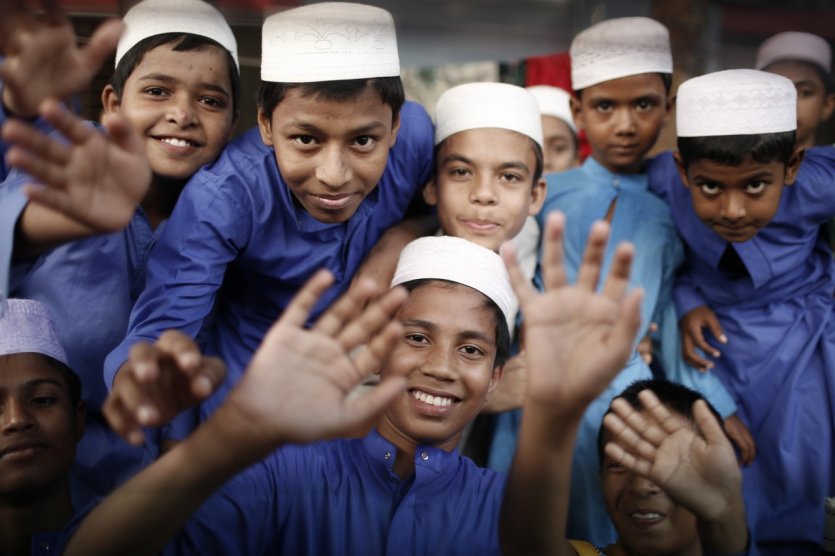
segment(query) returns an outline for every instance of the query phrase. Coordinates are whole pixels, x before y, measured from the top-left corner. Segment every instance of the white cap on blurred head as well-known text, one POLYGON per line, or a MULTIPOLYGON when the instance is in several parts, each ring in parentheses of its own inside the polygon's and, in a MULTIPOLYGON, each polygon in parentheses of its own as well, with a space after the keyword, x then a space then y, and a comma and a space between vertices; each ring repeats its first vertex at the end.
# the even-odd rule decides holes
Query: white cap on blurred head
POLYGON ((527 90, 534 96, 538 103, 542 115, 555 117, 565 122, 576 135, 578 131, 574 122, 570 104, 571 95, 565 91, 559 88, 550 86, 541 85, 528 87, 527 90))
POLYGON ((755 69, 763 69, 775 62, 783 60, 798 60, 812 63, 820 67, 828 74, 831 70, 831 47, 827 41, 816 35, 803 32, 783 32, 766 39, 758 48, 755 69))
POLYGON ((67 358, 52 315, 47 306, 38 301, 26 299, 8 299, 6 312, 0 319, 0 356, 24 353, 36 353, 46 355, 67 365, 67 358))

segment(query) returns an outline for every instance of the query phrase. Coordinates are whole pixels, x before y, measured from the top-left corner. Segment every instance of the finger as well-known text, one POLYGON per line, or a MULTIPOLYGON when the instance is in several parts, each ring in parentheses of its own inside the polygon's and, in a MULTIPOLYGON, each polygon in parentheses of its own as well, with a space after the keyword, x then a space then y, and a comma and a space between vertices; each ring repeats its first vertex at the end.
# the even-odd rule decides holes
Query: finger
POLYGON ((713 364, 698 354, 694 346, 692 338, 688 332, 684 331, 682 335, 682 346, 683 356, 686 362, 693 367, 704 373, 705 372, 712 368, 713 364))
POLYGON ((202 364, 199 369, 193 376, 190 382, 190 389, 192 393, 199 401, 208 398, 223 382, 227 371, 226 366, 220 358, 210 357, 203 357, 202 364))
POLYGON ((61 9, 58 0, 40 0, 44 11, 44 21, 50 25, 69 24, 65 15, 61 9))
POLYGON ((102 411, 111 428, 121 437, 130 444, 137 445, 141 445, 144 441, 144 437, 140 424, 132 417, 134 416, 122 406, 121 399, 118 395, 111 393, 108 397, 103 406, 102 411))
POLYGON ((590 291, 596 291, 603 260, 609 231, 609 227, 607 223, 603 221, 596 221, 592 226, 588 236, 587 241, 577 279, 577 285, 590 291))
POLYGON ((131 347, 129 353, 129 365, 124 371, 131 373, 137 382, 142 383, 148 383, 157 380, 160 374, 159 367, 159 361, 160 354, 154 345, 147 342, 138 342, 131 347))
POLYGON ((632 454, 623 449, 620 445, 614 442, 607 442, 604 447, 604 451, 608 457, 622 465, 627 469, 642 476, 648 476, 651 469, 651 463, 645 460, 637 458, 632 454))
MULTIPOLYGON (((691 338, 695 346, 702 350, 705 353, 714 357, 717 357, 721 354, 715 348, 706 341, 703 332, 703 327, 707 325, 707 321, 698 321, 691 324, 689 328, 691 338)), ((712 368, 712 363, 709 363, 709 368, 712 368)))
POLYGON ((697 400, 693 405, 693 416, 699 430, 702 434, 708 444, 717 445, 725 445, 731 449, 729 441, 722 426, 719 421, 710 409, 704 400, 697 400))
POLYGON ((144 143, 141 138, 127 120, 121 113, 106 113, 102 118, 102 123, 107 131, 108 135, 116 146, 128 153, 139 155, 145 155, 144 143))
POLYGON ((44 159, 49 162, 61 165, 65 164, 69 158, 69 147, 39 130, 32 125, 19 120, 11 119, 3 127, 3 139, 8 143, 13 144, 16 148, 25 152, 29 155, 44 159))
POLYGON ((92 35, 86 47, 82 49, 81 53, 86 62, 87 68, 92 74, 96 73, 104 63, 116 49, 118 42, 125 29, 124 23, 118 19, 110 19, 101 24, 92 35))
POLYGON ((390 376, 385 378, 373 388, 368 389, 366 393, 351 400, 346 406, 345 423, 349 428, 367 421, 383 412, 388 405, 400 394, 405 390, 407 382, 406 377, 396 376, 390 376))
POLYGON ((641 318, 640 310, 644 294, 643 289, 639 288, 630 293, 620 306, 619 316, 612 329, 609 336, 606 349, 610 351, 611 355, 619 361, 620 365, 615 372, 622 368, 631 354, 632 348, 640 328, 641 318))
POLYGON ((629 444, 620 443, 628 450, 630 445, 635 447, 639 454, 648 459, 653 459, 655 448, 664 441, 667 435, 652 419, 646 417, 621 398, 612 401, 611 405, 612 415, 623 421, 624 425, 621 435, 629 444))
POLYGON ((397 345, 403 332, 403 329, 399 322, 393 322, 388 323, 385 329, 372 340, 367 347, 354 357, 354 365, 358 372, 355 381, 357 382, 370 375, 379 371, 383 363, 388 357, 397 345))
POLYGON ((81 119, 68 110, 54 99, 46 99, 41 104, 39 111, 43 118, 47 121, 66 138, 71 142, 75 144, 81 144, 88 140, 92 135, 99 132, 95 128, 87 124, 81 119))
POLYGON ((542 271, 544 284, 546 291, 563 287, 567 284, 564 262, 564 245, 565 215, 559 210, 548 215, 546 226, 542 257, 542 271))
POLYGON ((684 426, 683 422, 674 415, 660 400, 655 393, 647 389, 638 393, 638 398, 648 414, 652 417, 655 425, 658 429, 658 433, 657 442, 660 444, 668 436, 676 432, 684 426))
POLYGON ((7 152, 6 159, 9 165, 31 176, 34 180, 40 184, 57 190, 61 190, 65 189, 67 183, 65 171, 61 166, 41 157, 37 155, 23 150, 18 147, 13 147, 7 152))
POLYGON ((617 246, 614 256, 613 261, 604 285, 602 293, 604 296, 617 301, 621 299, 626 291, 629 282, 631 267, 634 256, 634 247, 631 243, 625 242, 617 246))
POLYGON ((500 254, 507 270, 511 286, 522 308, 531 303, 535 302, 537 294, 530 280, 525 274, 521 268, 517 260, 515 247, 508 242, 503 244, 500 249, 500 254))
POLYGON ((392 289, 379 299, 367 307, 357 319, 353 320, 335 339, 347 353, 356 347, 366 343, 371 339, 393 319, 395 314, 403 304, 408 294, 404 287, 392 289))
MULTIPOLYGON (((720 342, 724 344, 728 342, 728 340, 723 331, 718 319, 713 311, 709 311, 706 316, 706 321, 709 328, 714 337, 720 342)), ((718 357, 719 355, 719 350, 714 350, 716 354, 715 356, 718 357)))
POLYGON ((176 364, 177 370, 184 372, 185 376, 190 376, 197 370, 201 363, 202 354, 195 341, 189 336, 177 330, 168 330, 164 332, 156 343, 156 348, 168 358, 171 358, 176 364))
POLYGON ((313 308, 321 296, 332 284, 334 280, 333 275, 328 271, 323 269, 315 273, 305 284, 294 297, 288 306, 284 311, 279 321, 268 333, 268 337, 274 334, 274 330, 282 325, 287 325, 297 327, 303 327, 313 308))
POLYGON ((358 282, 356 286, 348 289, 325 313, 321 315, 312 329, 330 337, 336 337, 348 322, 358 317, 370 298, 377 292, 376 287, 373 281, 363 279, 358 282))

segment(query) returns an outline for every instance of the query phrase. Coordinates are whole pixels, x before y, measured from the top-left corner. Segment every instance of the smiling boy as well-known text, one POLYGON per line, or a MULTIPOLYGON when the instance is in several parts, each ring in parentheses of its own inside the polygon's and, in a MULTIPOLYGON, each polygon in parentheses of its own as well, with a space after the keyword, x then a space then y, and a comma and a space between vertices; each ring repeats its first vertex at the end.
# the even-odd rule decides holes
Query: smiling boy
POLYGON ((217 163, 198 173, 185 189, 149 261, 148 282, 133 311, 127 338, 109 355, 105 367, 106 385, 112 386, 114 379, 134 372, 122 373, 132 345, 142 340, 155 341, 165 329, 175 328, 195 337, 201 332, 208 352, 220 356, 229 366, 228 384, 200 408, 205 418, 240 378, 250 358, 276 316, 280 315, 300 286, 319 268, 331 269, 338 285, 324 296, 314 312, 316 316, 346 288, 363 259, 388 228, 401 222, 412 199, 431 174, 431 123, 422 107, 404 102, 393 19, 386 10, 358 4, 322 3, 280 12, 266 19, 263 26, 262 84, 258 94, 258 126, 228 146, 217 163))
POLYGON ((676 301, 688 347, 698 346, 713 357, 714 370, 735 397, 741 417, 757 440, 757 459, 743 471, 743 492, 751 520, 752 554, 780 554, 789 545, 793 554, 817 554, 823 538, 824 498, 833 494, 833 403, 835 388, 831 371, 835 345, 832 316, 833 272, 831 252, 819 234, 819 226, 835 213, 835 195, 831 186, 835 170, 835 155, 830 147, 804 149, 795 143, 797 120, 796 89, 790 80, 775 74, 750 70, 727 70, 689 80, 679 88, 677 112, 678 154, 657 159, 650 170, 651 183, 670 205, 676 217, 676 225, 688 248, 687 262, 676 285, 676 301), (712 336, 702 332, 709 322, 712 336))

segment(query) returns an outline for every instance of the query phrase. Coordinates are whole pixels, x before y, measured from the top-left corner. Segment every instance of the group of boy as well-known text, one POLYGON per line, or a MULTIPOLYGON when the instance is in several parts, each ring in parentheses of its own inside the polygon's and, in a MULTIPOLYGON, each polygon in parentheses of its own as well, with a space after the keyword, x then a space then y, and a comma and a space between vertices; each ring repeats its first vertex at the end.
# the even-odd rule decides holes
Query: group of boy
MULTIPOLYGON (((823 498, 832 493, 831 378, 826 375, 832 290, 831 260, 824 261, 816 230, 835 212, 826 202, 835 167, 831 150, 794 148, 798 105, 791 81, 765 72, 737 70, 696 78, 679 88, 678 109, 679 154, 644 160, 670 111, 672 62, 666 28, 642 17, 601 23, 578 35, 571 47, 575 99, 502 84, 469 84, 452 89, 439 99, 435 128, 422 108, 403 99, 393 21, 384 9, 329 2, 281 12, 265 20, 257 127, 226 145, 239 109, 235 39, 219 12, 197 0, 143 1, 126 14, 113 83, 103 91, 105 136, 51 102, 41 104, 41 116, 66 138, 59 142, 18 121, 3 126, 11 163, 32 176, 12 175, 0 189, 6 231, 0 264, 11 265, 11 296, 40 299, 57 317, 58 335, 67 348, 62 381, 78 372, 93 424, 80 443, 73 485, 99 478, 98 495, 147 466, 88 514, 67 553, 183 552, 252 553, 500 553, 588 553, 592 546, 564 540, 585 537, 609 554, 698 553, 704 548, 727 553, 815 550, 822 538, 823 498), (510 357, 521 388, 510 443, 493 442, 510 475, 480 469, 454 451, 464 429, 499 386, 510 357), (675 315, 689 315, 688 296, 715 310, 734 347, 748 340, 761 343, 723 354, 711 374, 699 374, 682 360, 675 315), (692 391, 646 381, 626 392, 627 405, 612 401, 627 384, 650 375, 633 346, 658 322, 668 377, 688 384, 716 403, 728 429, 692 391), (798 336, 753 383, 768 341, 744 332, 778 304, 773 329, 798 336), (586 133, 593 152, 582 168, 542 180, 543 170, 577 163, 577 125, 586 133), (520 256, 542 243, 539 265, 519 265, 510 247, 501 259, 495 252, 512 239, 520 256), (374 370, 384 377, 378 386, 355 399, 348 392, 374 370), (376 425, 363 439, 325 441, 365 421, 376 425), (404 220, 420 194, 438 215, 404 220), (783 304, 803 298, 803 328, 783 304), (725 429, 749 465, 741 476, 725 429), (606 247, 607 226, 616 240, 633 242, 637 249, 606 247), (408 241, 438 223, 446 236, 408 241), (524 331, 516 354, 510 350, 518 322, 524 331), (802 411, 798 400, 816 395, 812 411, 802 411), (787 438, 796 426, 819 434, 787 438), (116 440, 114 430, 138 446, 133 451, 116 440), (785 491, 759 492, 783 481, 785 491), (685 272, 672 283, 682 258, 685 272)), ((44 457, 46 449, 18 449, 10 465, 44 457)), ((22 341, 2 354, 44 353, 22 341)), ((57 482, 68 489, 66 465, 57 482)))

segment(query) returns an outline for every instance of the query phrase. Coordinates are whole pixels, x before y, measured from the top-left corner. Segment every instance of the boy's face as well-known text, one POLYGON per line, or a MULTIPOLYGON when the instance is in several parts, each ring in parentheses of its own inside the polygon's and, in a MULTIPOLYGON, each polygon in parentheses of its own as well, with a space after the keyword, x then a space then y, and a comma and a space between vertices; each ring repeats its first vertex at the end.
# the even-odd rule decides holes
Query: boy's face
MULTIPOLYGON (((701 553, 696 516, 673 502, 662 489, 652 482, 629 471, 618 462, 604 455, 600 474, 602 490, 607 512, 618 533, 620 542, 632 553, 650 555, 701 553)), ((692 424, 679 415, 674 414, 676 418, 681 419, 692 429, 692 424)), ((604 442, 609 441, 609 433, 604 431, 604 442)))
POLYGON ((543 150, 544 160, 543 173, 555 173, 565 171, 578 165, 579 159, 573 132, 566 122, 554 116, 542 115, 541 119, 542 123, 544 146, 543 150))
POLYGON ((355 212, 364 198, 376 187, 386 167, 389 151, 395 143, 399 126, 399 119, 393 119, 391 107, 383 102, 379 94, 369 84, 360 96, 342 101, 337 101, 303 96, 300 88, 289 89, 285 97, 275 108, 270 119, 259 109, 258 120, 262 141, 274 149, 279 171, 300 205, 317 220, 327 223, 346 222, 355 212))
POLYGON ((693 161, 686 170, 677 152, 675 157, 681 179, 690 192, 694 210, 701 221, 728 242, 744 242, 754 237, 758 231, 770 222, 778 210, 784 185, 793 184, 803 156, 796 152, 787 165, 781 162, 761 163, 755 161, 749 156, 738 166, 723 165, 706 159, 693 161))
POLYGON ((52 367, 37 354, 24 353, 0 356, 0 455, 0 496, 23 492, 33 488, 41 488, 65 479, 75 458, 75 451, 83 430, 83 407, 72 407, 67 383, 60 371, 52 367))
POLYGON ((819 75, 809 64, 788 60, 777 62, 768 66, 767 71, 784 76, 793 82, 797 90, 797 145, 806 148, 813 146, 817 127, 830 118, 835 107, 835 94, 827 94, 823 83, 819 75))
POLYGON ((526 218, 539 212, 545 197, 545 185, 543 179, 532 184, 536 163, 536 157, 532 141, 526 136, 506 129, 485 128, 464 131, 451 135, 438 147, 436 164, 436 178, 424 188, 424 197, 428 204, 437 205, 439 218, 443 231, 448 235, 466 239, 495 251, 505 242, 515 237, 523 227, 526 218))
POLYGON ((662 127, 669 116, 671 105, 661 76, 657 74, 641 74, 612 80, 588 87, 582 91, 581 100, 571 99, 575 122, 579 128, 585 130, 595 160, 610 172, 626 174, 640 172, 646 155, 654 145, 662 127))
POLYGON ((493 368, 496 352, 496 324, 493 311, 486 305, 486 298, 479 292, 463 285, 431 282, 411 292, 398 317, 404 329, 402 339, 385 362, 383 372, 405 376, 408 380, 408 388, 390 404, 379 424, 379 432, 397 446, 432 445, 450 451, 456 446, 462 430, 480 411, 488 394, 497 384, 501 376, 501 368, 493 368))
POLYGON ((105 87, 102 97, 105 112, 119 112, 126 117, 143 140, 150 165, 155 175, 178 180, 188 179, 202 166, 212 162, 219 156, 232 134, 234 125, 232 88, 226 56, 220 48, 208 46, 197 50, 179 52, 172 50, 172 45, 162 45, 147 52, 144 57, 125 82, 122 98, 118 97, 111 85, 105 87))

